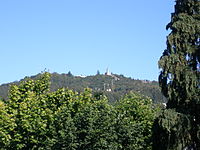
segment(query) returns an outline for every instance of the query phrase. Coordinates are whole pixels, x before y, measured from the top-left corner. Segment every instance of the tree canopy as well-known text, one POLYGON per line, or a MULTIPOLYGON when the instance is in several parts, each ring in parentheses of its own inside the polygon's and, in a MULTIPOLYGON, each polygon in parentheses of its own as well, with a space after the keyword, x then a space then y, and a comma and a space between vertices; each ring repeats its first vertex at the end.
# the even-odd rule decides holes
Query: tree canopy
POLYGON ((87 88, 82 92, 77 92, 64 88, 62 88, 52 92, 49 91, 50 83, 50 73, 43 73, 37 80, 27 79, 19 84, 17 85, 12 85, 9 92, 9 98, 6 102, 0 101, 0 149, 55 149, 78 150, 103 150, 101 149, 111 150, 115 149, 120 150, 127 150, 136 149, 134 150, 150 149, 152 143, 151 138, 151 129, 156 113, 156 109, 153 109, 152 100, 136 93, 132 93, 128 94, 118 102, 113 105, 109 104, 107 97, 102 94, 93 94, 91 89, 87 88))

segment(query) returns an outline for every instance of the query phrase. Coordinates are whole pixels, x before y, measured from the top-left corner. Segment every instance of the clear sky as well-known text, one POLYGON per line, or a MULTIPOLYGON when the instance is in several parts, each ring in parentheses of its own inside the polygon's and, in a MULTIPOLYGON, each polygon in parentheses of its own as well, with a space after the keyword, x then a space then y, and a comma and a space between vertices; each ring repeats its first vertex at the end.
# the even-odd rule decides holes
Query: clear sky
POLYGON ((165 30, 166 24, 170 21, 171 15, 174 9, 174 0, 81 0, 2 0, 0 3, 0 67, 1 71, 0 78, 0 84, 10 82, 21 79, 26 76, 34 75, 43 71, 45 68, 51 72, 66 73, 70 71, 75 75, 95 75, 98 69, 101 73, 105 73, 107 66, 112 73, 120 74, 137 79, 157 80, 159 73, 157 62, 163 51, 166 47, 166 37, 169 32, 165 30))

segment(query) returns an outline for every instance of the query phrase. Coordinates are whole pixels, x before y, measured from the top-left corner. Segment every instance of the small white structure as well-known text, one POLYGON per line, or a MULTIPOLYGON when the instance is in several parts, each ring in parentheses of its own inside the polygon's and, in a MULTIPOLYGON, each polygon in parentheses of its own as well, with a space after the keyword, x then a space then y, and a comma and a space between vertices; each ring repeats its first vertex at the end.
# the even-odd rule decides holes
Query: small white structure
POLYGON ((112 89, 108 88, 110 89, 106 89, 107 92, 112 92, 112 89))
POLYGON ((108 68, 107 67, 105 74, 105 75, 110 76, 112 75, 108 68))
POLYGON ((164 107, 165 109, 167 106, 167 104, 166 103, 162 103, 162 104, 164 107))
POLYGON ((79 75, 75 77, 85 78, 88 76, 83 75, 79 75))

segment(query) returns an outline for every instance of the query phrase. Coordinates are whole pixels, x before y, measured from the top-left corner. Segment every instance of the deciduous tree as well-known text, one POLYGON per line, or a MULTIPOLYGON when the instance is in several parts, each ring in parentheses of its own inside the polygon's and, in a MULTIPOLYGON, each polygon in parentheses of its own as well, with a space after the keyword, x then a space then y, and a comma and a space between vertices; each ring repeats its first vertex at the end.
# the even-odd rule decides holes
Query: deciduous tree
POLYGON ((137 93, 131 93, 127 95, 117 104, 116 108, 118 116, 116 127, 116 129, 118 136, 118 145, 119 143, 118 149, 121 150, 127 149, 128 150, 133 150, 131 149, 138 150, 150 150, 152 146, 152 142, 151 139, 152 135, 152 131, 151 130, 156 113, 155 114, 155 109, 153 109, 152 100, 137 93))
POLYGON ((47 127, 49 122, 50 111, 47 110, 45 96, 49 89, 49 84, 50 76, 48 73, 44 73, 46 74, 41 75, 40 79, 34 81, 34 80, 29 79, 26 81, 21 82, 19 86, 15 85, 12 86, 10 90, 9 99, 7 102, 7 107, 6 112, 12 117, 10 118, 14 120, 15 125, 13 129, 12 130, 8 130, 8 132, 11 136, 10 145, 6 148, 9 149, 37 149, 44 146, 47 137, 46 135, 48 131, 47 127))

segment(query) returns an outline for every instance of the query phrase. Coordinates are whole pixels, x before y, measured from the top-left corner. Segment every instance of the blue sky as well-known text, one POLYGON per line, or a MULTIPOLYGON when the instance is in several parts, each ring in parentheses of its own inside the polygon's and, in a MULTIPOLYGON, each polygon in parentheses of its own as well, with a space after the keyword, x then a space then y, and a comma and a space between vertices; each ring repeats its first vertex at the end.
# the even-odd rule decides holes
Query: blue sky
POLYGON ((170 15, 173 11, 174 0, 157 0, 145 1, 123 0, 5 0, 0 2, 0 65, 1 72, 0 77, 0 84, 18 80, 26 76, 34 75, 42 71, 46 68, 51 72, 66 73, 70 71, 75 75, 95 75, 98 69, 103 74, 107 67, 114 73, 120 74, 137 79, 157 80, 159 73, 157 62, 163 51, 166 47, 166 37, 169 32, 165 30, 165 26, 170 20, 170 15))

